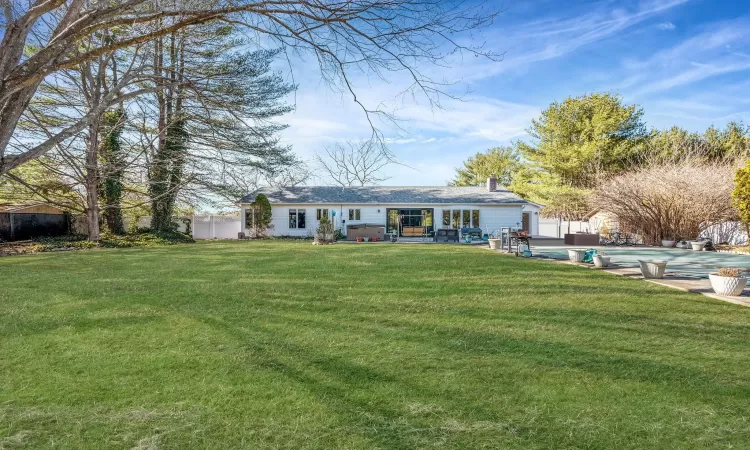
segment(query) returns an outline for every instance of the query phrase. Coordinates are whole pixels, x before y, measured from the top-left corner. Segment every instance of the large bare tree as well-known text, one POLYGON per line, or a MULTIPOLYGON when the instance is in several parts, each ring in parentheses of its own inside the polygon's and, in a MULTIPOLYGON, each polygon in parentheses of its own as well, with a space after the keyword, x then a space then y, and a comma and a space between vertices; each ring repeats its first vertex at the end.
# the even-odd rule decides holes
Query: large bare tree
POLYGON ((347 141, 343 143, 339 143, 326 147, 322 153, 317 153, 315 157, 315 164, 325 176, 324 180, 343 187, 356 186, 376 185, 389 178, 382 173, 382 169, 396 161, 391 152, 378 139, 359 141, 347 141))
POLYGON ((445 88, 444 80, 434 80, 424 72, 422 63, 439 64, 445 57, 457 51, 494 58, 493 54, 477 46, 464 44, 462 33, 483 27, 493 21, 496 11, 486 9, 485 5, 455 0, 280 0, 273 1, 231 0, 123 0, 112 2, 84 0, 0 0, 2 40, 0 50, 0 175, 47 152, 60 143, 86 129, 114 104, 120 101, 118 90, 110 91, 99 104, 70 125, 41 141, 31 142, 14 139, 19 121, 43 81, 63 70, 70 69, 121 48, 132 47, 193 25, 221 21, 243 26, 259 42, 265 42, 289 52, 306 52, 314 54, 325 79, 342 87, 369 114, 382 113, 361 103, 350 81, 352 73, 363 71, 383 77, 394 71, 407 73, 412 81, 405 89, 419 92, 432 102, 437 101, 445 88), (105 30, 113 30, 111 38, 96 46, 82 45, 105 30))

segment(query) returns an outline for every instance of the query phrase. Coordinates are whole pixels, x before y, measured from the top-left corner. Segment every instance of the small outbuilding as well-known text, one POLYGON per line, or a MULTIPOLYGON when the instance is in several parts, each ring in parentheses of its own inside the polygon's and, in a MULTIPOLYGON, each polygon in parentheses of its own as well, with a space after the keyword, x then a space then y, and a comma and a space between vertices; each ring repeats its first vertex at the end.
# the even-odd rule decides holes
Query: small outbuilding
POLYGON ((19 241, 48 236, 60 236, 70 233, 71 219, 69 214, 57 207, 43 203, 21 205, 0 205, 0 241, 19 241))

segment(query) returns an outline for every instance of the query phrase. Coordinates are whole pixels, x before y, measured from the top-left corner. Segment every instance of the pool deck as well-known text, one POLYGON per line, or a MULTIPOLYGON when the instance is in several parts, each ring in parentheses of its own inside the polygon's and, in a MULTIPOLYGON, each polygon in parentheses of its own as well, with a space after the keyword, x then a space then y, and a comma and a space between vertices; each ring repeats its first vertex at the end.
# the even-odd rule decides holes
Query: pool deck
POLYGON ((640 271, 638 261, 640 259, 668 261, 665 277, 657 280, 647 279, 648 282, 685 291, 702 294, 712 298, 744 306, 750 307, 750 288, 746 288, 741 296, 733 297, 714 294, 707 275, 722 267, 737 267, 750 271, 750 256, 718 252, 701 252, 689 250, 654 247, 592 247, 599 252, 610 256, 612 264, 609 268, 599 269, 590 264, 575 263, 568 260, 567 250, 582 247, 566 246, 542 247, 531 246, 534 257, 551 260, 592 270, 602 270, 608 273, 633 278, 644 279, 640 271))

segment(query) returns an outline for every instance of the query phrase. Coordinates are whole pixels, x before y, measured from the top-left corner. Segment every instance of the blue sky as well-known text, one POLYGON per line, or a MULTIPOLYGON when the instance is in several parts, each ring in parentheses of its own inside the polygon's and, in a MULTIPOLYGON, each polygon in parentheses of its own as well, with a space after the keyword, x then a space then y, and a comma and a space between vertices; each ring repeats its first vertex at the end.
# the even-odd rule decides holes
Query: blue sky
MULTIPOLYGON (((445 101, 441 110, 432 109, 423 101, 415 101, 396 95, 407 81, 396 77, 387 81, 361 75, 354 80, 359 93, 369 105, 383 103, 398 114, 399 128, 385 122, 379 126, 388 139, 390 149, 404 165, 387 168, 385 185, 442 185, 452 178, 455 168, 474 153, 525 138, 528 125, 550 102, 597 91, 620 93, 625 102, 643 106, 648 126, 662 129, 674 125, 701 132, 710 125, 722 126, 732 120, 750 122, 750 1, 710 0, 577 1, 542 0, 504 4, 505 11, 483 37, 490 48, 505 55, 500 63, 471 58, 432 72, 435 77, 460 80, 459 87, 470 92, 460 101, 445 101)), ((293 70, 299 89, 295 97, 296 111, 284 119, 290 126, 283 137, 303 159, 308 159, 334 141, 369 137, 369 126, 362 111, 345 95, 329 88, 314 70, 305 66, 293 70)))

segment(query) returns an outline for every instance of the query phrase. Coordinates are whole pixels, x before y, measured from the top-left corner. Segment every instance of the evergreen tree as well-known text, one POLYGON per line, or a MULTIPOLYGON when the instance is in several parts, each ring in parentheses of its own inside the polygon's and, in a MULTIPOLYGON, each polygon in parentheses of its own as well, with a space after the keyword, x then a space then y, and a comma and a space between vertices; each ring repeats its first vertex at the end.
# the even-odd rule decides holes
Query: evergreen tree
POLYGON ((598 177, 610 173, 615 173, 627 168, 634 155, 638 153, 639 146, 647 137, 645 126, 642 120, 643 110, 634 105, 625 105, 619 96, 606 93, 598 93, 575 98, 569 98, 561 103, 555 102, 542 112, 540 118, 533 121, 529 133, 535 141, 530 144, 522 142, 519 146, 524 158, 536 167, 555 177, 563 185, 575 188, 590 188, 595 185, 598 177))
POLYGON ((482 186, 493 173, 496 176, 498 184, 508 187, 511 183, 515 172, 519 169, 520 163, 518 155, 515 149, 511 147, 496 147, 488 150, 484 153, 478 153, 466 160, 461 168, 456 169, 457 175, 450 184, 454 186, 482 186))
POLYGON ((256 236, 262 236, 271 224, 272 216, 272 207, 267 197, 263 194, 258 194, 255 200, 251 205, 253 213, 253 228, 256 236))
POLYGON ((748 235, 750 235, 750 162, 748 162, 746 166, 738 170, 735 177, 735 186, 732 195, 734 205, 738 211, 740 220, 745 225, 748 235))
POLYGON ((278 133, 286 127, 275 123, 273 119, 292 110, 282 99, 295 88, 269 69, 277 51, 244 51, 247 42, 237 38, 232 27, 213 23, 171 35, 154 43, 154 81, 166 86, 156 94, 156 127, 160 132, 149 162, 149 193, 152 204, 152 228, 159 230, 171 229, 175 209, 179 202, 189 202, 197 196, 232 196, 234 200, 244 194, 232 189, 243 172, 258 170, 269 174, 278 172, 279 167, 292 166, 298 163, 290 147, 279 145, 278 133))

